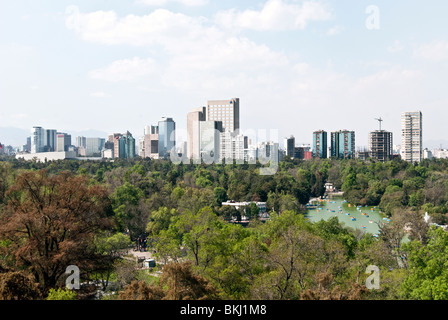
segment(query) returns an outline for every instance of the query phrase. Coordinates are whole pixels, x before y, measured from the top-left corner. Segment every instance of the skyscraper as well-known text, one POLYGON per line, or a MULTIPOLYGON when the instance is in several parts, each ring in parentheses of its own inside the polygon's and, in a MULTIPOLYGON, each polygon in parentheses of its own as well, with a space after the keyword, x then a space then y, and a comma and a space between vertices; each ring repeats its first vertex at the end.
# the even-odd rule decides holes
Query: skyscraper
POLYGON ((285 138, 285 144, 286 156, 293 158, 295 157, 295 137, 291 135, 290 138, 285 138))
POLYGON ((33 127, 31 139, 31 153, 37 153, 44 152, 44 148, 46 144, 46 142, 45 129, 41 127, 33 127))
POLYGON ((222 121, 223 131, 228 131, 233 132, 240 129, 240 115, 239 98, 233 98, 229 100, 211 100, 207 101, 206 108, 206 121, 222 121))
POLYGON ((60 152, 64 152, 68 151, 68 150, 71 145, 71 135, 70 135, 66 133, 57 133, 57 137, 56 150, 54 151, 60 152))
POLYGON ((379 161, 383 162, 387 161, 392 160, 393 141, 393 137, 392 133, 384 130, 378 130, 369 133, 369 147, 370 157, 379 161))
POLYGON ((144 158, 158 159, 159 157, 159 150, 158 146, 159 142, 158 126, 146 126, 144 133, 145 133, 143 137, 140 140, 140 146, 139 155, 144 158))
POLYGON ((128 130, 125 135, 115 135, 114 133, 114 158, 118 158, 131 159, 135 157, 135 140, 132 135, 128 130))
POLYGON ((327 132, 323 130, 318 130, 320 131, 315 131, 313 134, 313 157, 316 158, 327 158, 327 132))
POLYGON ((170 153, 176 146, 176 135, 175 137, 176 124, 172 118, 167 118, 163 117, 158 123, 159 133, 159 141, 158 145, 159 151, 159 158, 168 158, 170 153))
POLYGON ((191 110, 187 115, 187 154, 188 158, 196 160, 200 159, 200 122, 206 120, 206 107, 201 107, 191 110))
POLYGON ((332 132, 331 135, 331 157, 342 159, 350 159, 355 157, 355 131, 341 130, 340 131, 332 132))
POLYGON ((223 130, 222 123, 221 121, 199 121, 200 131, 200 144, 199 142, 201 158, 207 163, 210 164, 213 162, 217 163, 219 161, 220 151, 220 134, 223 130))
POLYGON ((403 160, 411 162, 420 162, 422 159, 423 148, 422 143, 422 114, 419 110, 415 112, 406 112, 402 113, 401 122, 401 155, 403 160))
POLYGON ((77 138, 76 136, 76 145, 77 147, 86 148, 86 137, 82 136, 78 136, 77 138))
POLYGON ((105 143, 105 139, 101 138, 86 138, 86 145, 85 152, 86 156, 99 156, 104 147, 105 143))
POLYGON ((242 134, 235 134, 229 131, 225 131, 220 133, 219 156, 219 162, 223 162, 221 161, 225 159, 225 163, 233 163, 233 160, 236 160, 236 163, 240 163, 244 162, 244 156, 245 144, 247 147, 247 141, 246 137, 242 134))
POLYGON ((57 130, 53 129, 46 129, 45 132, 45 136, 46 136, 45 140, 45 144, 44 149, 46 152, 55 152, 57 148, 57 130))

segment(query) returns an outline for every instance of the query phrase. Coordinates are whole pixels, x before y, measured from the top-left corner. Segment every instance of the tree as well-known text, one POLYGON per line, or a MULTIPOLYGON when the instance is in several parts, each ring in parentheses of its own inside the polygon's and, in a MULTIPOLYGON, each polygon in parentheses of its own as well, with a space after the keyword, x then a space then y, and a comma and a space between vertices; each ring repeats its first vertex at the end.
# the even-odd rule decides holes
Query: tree
POLYGON ((157 210, 152 212, 149 218, 149 221, 146 227, 146 231, 151 235, 155 236, 159 234, 163 230, 167 230, 171 223, 173 218, 177 217, 178 213, 176 209, 170 209, 166 207, 161 207, 157 210))
POLYGON ((430 229, 428 236, 429 240, 426 246, 421 243, 416 241, 403 245, 408 252, 409 266, 409 274, 404 280, 401 287, 403 296, 407 299, 430 300, 448 300, 448 272, 446 267, 448 259, 448 254, 446 249, 448 246, 448 233, 442 229, 434 227, 430 229))
POLYGON ((250 204, 245 207, 245 216, 250 220, 259 218, 258 217, 258 215, 260 210, 256 203, 252 202, 250 204))
POLYGON ((144 196, 144 192, 127 181, 126 183, 116 188, 113 194, 111 195, 115 218, 119 227, 119 231, 123 232, 129 230, 132 240, 144 231, 144 227, 141 227, 142 223, 145 219, 145 215, 147 214, 144 201, 141 200, 144 196))
POLYGON ((121 233, 117 233, 109 236, 109 235, 105 233, 99 235, 95 237, 95 244, 98 252, 104 256, 103 263, 100 268, 98 268, 96 276, 96 281, 100 280, 102 285, 102 290, 106 290, 107 286, 108 286, 110 277, 114 269, 113 264, 116 260, 121 258, 123 250, 126 251, 132 243, 129 236, 125 235, 121 233), (102 279, 98 279, 99 276, 102 279))
POLYGON ((222 187, 217 187, 215 188, 214 189, 214 194, 215 204, 220 207, 222 204, 222 203, 227 201, 228 200, 226 190, 222 187))
POLYGON ((215 300, 218 296, 218 292, 208 280, 194 273, 190 261, 180 263, 169 263, 163 267, 159 283, 150 285, 143 281, 134 281, 119 293, 119 299, 126 300, 215 300))
POLYGON ((28 275, 23 272, 17 272, 9 271, 11 272, 0 273, 0 300, 35 300, 41 298, 41 294, 37 283, 28 275))
POLYGON ((95 234, 101 230, 105 230, 112 227, 111 221, 108 215, 110 213, 108 195, 106 189, 96 185, 90 185, 89 179, 84 176, 74 176, 67 172, 51 176, 44 170, 29 172, 25 172, 19 175, 14 184, 7 192, 8 198, 6 212, 1 216, 0 237, 11 241, 8 247, 9 253, 15 257, 16 267, 25 269, 32 273, 44 292, 47 293, 49 289, 55 287, 69 265, 79 265, 86 272, 94 268, 103 257, 95 252, 94 239, 95 234))
POLYGON ((150 285, 143 281, 137 281, 135 280, 131 282, 131 284, 126 286, 124 290, 120 291, 118 297, 119 300, 160 300, 164 297, 164 293, 163 289, 159 286, 150 285))
POLYGON ((209 281, 201 276, 197 275, 193 271, 191 262, 187 261, 182 263, 171 263, 164 266, 160 280, 160 285, 167 286, 168 289, 166 290, 164 300, 212 300, 217 298, 217 291, 209 281))
POLYGON ((47 300, 76 300, 77 296, 76 292, 66 289, 58 288, 57 290, 55 289, 50 289, 49 293, 46 299, 47 300))

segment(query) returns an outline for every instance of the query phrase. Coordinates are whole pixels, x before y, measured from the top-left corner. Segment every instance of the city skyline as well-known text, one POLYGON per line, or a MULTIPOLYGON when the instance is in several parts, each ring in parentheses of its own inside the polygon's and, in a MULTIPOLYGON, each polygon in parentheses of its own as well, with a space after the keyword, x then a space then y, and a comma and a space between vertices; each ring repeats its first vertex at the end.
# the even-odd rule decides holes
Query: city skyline
POLYGON ((56 2, 1 1, 0 20, 0 66, 3 76, 0 81, 2 127, 29 128, 35 125, 51 128, 57 127, 64 131, 97 129, 107 133, 129 131, 141 135, 144 126, 168 114, 186 129, 184 118, 186 111, 203 105, 203 101, 217 97, 238 97, 242 100, 241 127, 255 129, 280 129, 280 138, 293 134, 299 143, 311 143, 310 132, 323 127, 329 132, 347 128, 356 132, 358 146, 367 146, 369 132, 376 127, 375 118, 382 117, 385 128, 400 137, 400 115, 405 110, 421 110, 425 115, 424 140, 448 139, 444 132, 444 120, 448 115, 448 97, 442 85, 447 82, 448 50, 447 22, 444 15, 448 6, 445 1, 435 0, 431 6, 422 6, 421 2, 398 0, 393 2, 260 0, 216 2, 204 0, 163 1, 137 0, 125 3, 118 1, 79 1, 75 3, 63 0, 56 2))

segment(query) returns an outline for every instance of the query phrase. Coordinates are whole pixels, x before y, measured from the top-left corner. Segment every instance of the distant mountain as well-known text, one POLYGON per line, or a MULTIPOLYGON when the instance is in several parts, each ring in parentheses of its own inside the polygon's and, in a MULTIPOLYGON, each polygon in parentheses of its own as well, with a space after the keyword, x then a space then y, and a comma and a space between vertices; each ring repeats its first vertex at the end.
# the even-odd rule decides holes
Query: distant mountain
MULTIPOLYGON (((26 144, 26 139, 31 136, 31 129, 27 130, 18 128, 10 127, 0 127, 0 143, 4 145, 10 145, 14 147, 19 147, 26 144)), ((72 135, 72 144, 75 144, 75 140, 77 136, 106 138, 110 135, 106 132, 91 129, 91 130, 78 131, 66 130, 60 130, 61 132, 65 132, 72 135)))
POLYGON ((16 147, 18 147, 26 144, 26 141, 27 137, 31 136, 31 130, 22 129, 18 128, 10 127, 0 127, 0 143, 4 145, 10 145, 16 147))

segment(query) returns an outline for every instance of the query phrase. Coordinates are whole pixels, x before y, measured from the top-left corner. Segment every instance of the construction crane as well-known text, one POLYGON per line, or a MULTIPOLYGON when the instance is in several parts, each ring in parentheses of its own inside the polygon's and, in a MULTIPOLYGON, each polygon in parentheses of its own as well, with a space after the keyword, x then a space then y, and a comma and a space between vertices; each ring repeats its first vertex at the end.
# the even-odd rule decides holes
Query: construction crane
POLYGON ((382 130, 382 122, 384 121, 381 117, 379 118, 375 118, 375 121, 376 119, 379 123, 380 131, 382 130))

